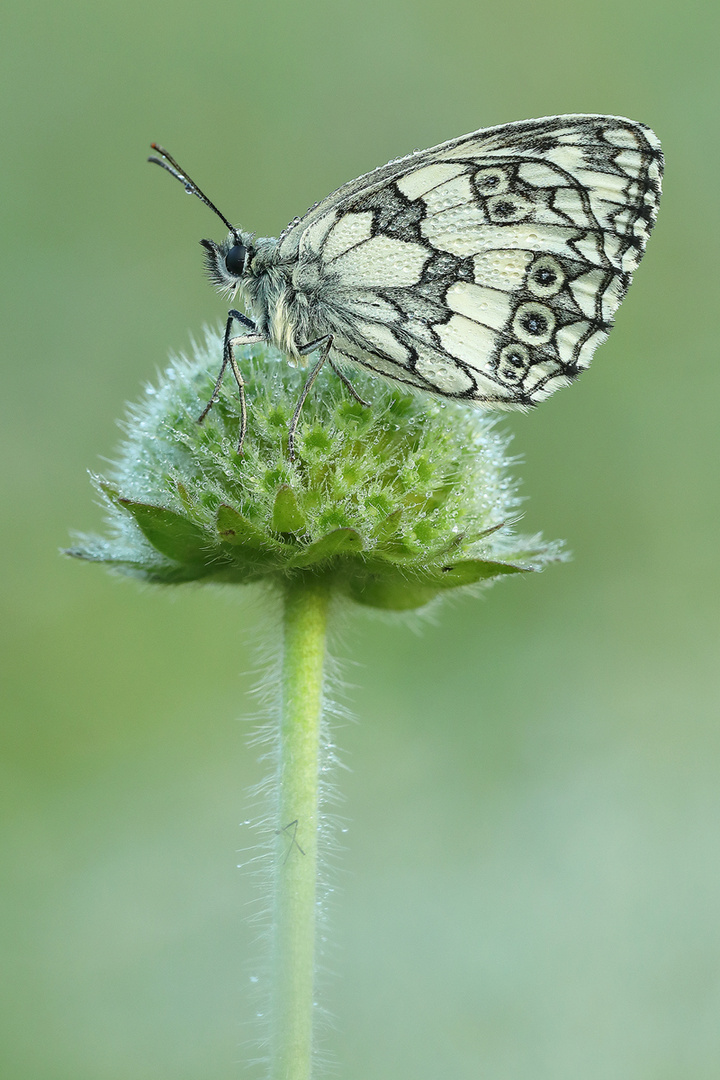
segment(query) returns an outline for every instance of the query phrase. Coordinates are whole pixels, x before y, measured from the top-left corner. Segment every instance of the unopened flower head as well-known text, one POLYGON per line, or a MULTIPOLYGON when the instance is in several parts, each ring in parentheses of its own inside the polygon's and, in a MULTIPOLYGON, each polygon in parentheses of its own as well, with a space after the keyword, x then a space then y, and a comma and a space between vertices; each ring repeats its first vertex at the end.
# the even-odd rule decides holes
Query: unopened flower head
POLYGON ((335 590, 364 605, 395 610, 417 608, 452 588, 490 582, 503 575, 538 569, 561 554, 559 544, 516 535, 511 527, 519 506, 515 486, 508 474, 507 439, 497 432, 494 420, 472 408, 405 391, 381 379, 353 369, 352 382, 371 407, 359 405, 328 366, 321 372, 302 411, 293 463, 287 456, 287 434, 304 376, 274 351, 260 347, 237 355, 246 385, 249 420, 243 455, 237 455, 238 405, 230 380, 202 426, 196 421, 210 395, 222 345, 216 333, 189 357, 175 360, 139 404, 131 407, 125 426, 126 440, 109 475, 94 479, 109 510, 110 538, 83 538, 73 554, 158 583, 209 581, 242 584, 265 581, 282 584, 300 575, 323 576, 335 590))

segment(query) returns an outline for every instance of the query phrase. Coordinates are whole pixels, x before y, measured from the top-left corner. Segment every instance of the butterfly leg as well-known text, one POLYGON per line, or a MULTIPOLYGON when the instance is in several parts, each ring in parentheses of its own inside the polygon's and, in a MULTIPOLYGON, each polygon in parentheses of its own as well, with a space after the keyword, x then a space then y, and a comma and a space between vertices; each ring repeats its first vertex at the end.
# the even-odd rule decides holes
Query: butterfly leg
POLYGON ((288 450, 290 461, 294 461, 294 448, 295 436, 301 411, 308 394, 322 367, 329 357, 329 353, 332 342, 332 334, 325 337, 318 339, 299 348, 300 355, 311 352, 320 346, 320 357, 310 372, 303 387, 300 397, 294 411, 288 434, 288 450))
POLYGON ((241 454, 247 426, 247 411, 243 379, 234 355, 234 347, 243 344, 253 344, 265 340, 257 331, 255 324, 248 318, 241 313, 233 309, 228 314, 223 343, 223 357, 221 367, 209 401, 198 418, 198 423, 202 423, 218 397, 226 367, 230 365, 238 387, 241 407, 241 421, 238 441, 237 452, 241 454), (231 338, 232 323, 236 320, 253 332, 242 336, 231 338))
POLYGON ((354 388, 350 381, 338 367, 333 362, 329 357, 328 362, 331 368, 336 375, 343 383, 355 400, 364 407, 370 407, 370 403, 361 398, 354 388))

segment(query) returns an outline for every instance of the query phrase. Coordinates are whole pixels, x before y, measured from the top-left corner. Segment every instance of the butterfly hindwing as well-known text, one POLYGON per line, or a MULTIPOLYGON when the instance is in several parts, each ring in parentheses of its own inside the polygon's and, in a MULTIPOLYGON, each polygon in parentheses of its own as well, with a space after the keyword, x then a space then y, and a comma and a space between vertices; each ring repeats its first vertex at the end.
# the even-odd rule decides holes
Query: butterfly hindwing
POLYGON ((563 116, 487 129, 395 161, 342 187, 293 224, 279 238, 280 255, 297 263, 293 276, 297 288, 311 292, 333 334, 332 360, 353 361, 391 378, 444 396, 504 407, 525 407, 536 404, 588 366, 595 348, 604 340, 642 254, 656 215, 663 163, 657 139, 649 129, 632 121, 607 116, 563 116))

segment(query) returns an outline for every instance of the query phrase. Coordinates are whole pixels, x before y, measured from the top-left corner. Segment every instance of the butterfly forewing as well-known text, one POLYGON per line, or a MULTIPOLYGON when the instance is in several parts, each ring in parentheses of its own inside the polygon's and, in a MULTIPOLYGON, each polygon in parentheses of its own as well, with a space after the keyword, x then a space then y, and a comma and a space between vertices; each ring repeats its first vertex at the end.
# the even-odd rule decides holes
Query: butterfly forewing
POLYGON ((595 349, 606 337, 654 223, 660 191, 662 159, 657 138, 645 126, 621 118, 602 116, 566 116, 511 124, 484 130, 393 162, 343 186, 286 229, 279 241, 279 256, 296 264, 292 280, 297 289, 313 293, 322 305, 322 315, 333 336, 331 360, 354 361, 391 378, 440 395, 503 407, 524 407, 536 404, 587 367, 595 349))

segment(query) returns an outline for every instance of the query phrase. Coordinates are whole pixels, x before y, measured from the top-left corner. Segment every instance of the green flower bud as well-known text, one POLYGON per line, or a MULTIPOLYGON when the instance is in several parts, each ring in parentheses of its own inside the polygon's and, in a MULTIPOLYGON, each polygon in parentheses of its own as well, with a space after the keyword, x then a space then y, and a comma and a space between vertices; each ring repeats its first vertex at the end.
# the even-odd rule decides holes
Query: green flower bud
POLYGON ((209 332, 204 346, 195 348, 191 359, 176 359, 140 404, 131 407, 120 457, 107 478, 93 478, 109 511, 110 538, 85 538, 69 553, 154 582, 167 584, 201 580, 239 584, 263 581, 285 584, 310 574, 363 605, 394 610, 413 609, 450 590, 536 569, 562 556, 560 544, 515 535, 511 526, 519 505, 514 483, 508 478, 507 438, 498 433, 493 419, 471 407, 405 392, 396 385, 356 369, 351 381, 372 407, 356 403, 328 365, 321 371, 301 414, 293 463, 287 453, 288 430, 304 376, 273 350, 256 346, 237 355, 246 385, 249 427, 241 456, 236 451, 240 410, 230 380, 202 426, 196 420, 210 396, 222 342, 209 332))

